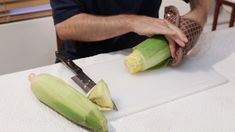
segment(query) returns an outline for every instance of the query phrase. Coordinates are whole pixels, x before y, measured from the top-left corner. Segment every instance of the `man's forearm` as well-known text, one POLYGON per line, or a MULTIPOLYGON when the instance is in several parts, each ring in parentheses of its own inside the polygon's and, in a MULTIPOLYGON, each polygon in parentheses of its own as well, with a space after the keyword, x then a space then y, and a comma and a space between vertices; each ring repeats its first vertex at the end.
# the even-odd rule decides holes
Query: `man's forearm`
POLYGON ((140 35, 149 36, 157 35, 159 34, 163 35, 167 35, 175 41, 182 45, 187 41, 186 37, 179 28, 167 23, 163 20, 156 18, 146 16, 136 15, 126 15, 104 16, 98 16, 82 13, 83 14, 76 15, 56 25, 56 31, 60 39, 65 40, 75 40, 87 42, 104 40, 118 36, 130 32, 134 32, 140 35))
POLYGON ((120 35, 127 33, 132 31, 132 30, 127 21, 127 15, 107 16, 97 16, 86 14, 81 14, 74 16, 56 25, 56 29, 58 34, 61 39, 65 40, 69 40, 90 41, 98 41, 107 39, 120 35))
POLYGON ((184 16, 185 17, 191 18, 192 19, 198 22, 202 25, 204 25, 206 22, 210 7, 210 0, 190 0, 191 11, 184 16))

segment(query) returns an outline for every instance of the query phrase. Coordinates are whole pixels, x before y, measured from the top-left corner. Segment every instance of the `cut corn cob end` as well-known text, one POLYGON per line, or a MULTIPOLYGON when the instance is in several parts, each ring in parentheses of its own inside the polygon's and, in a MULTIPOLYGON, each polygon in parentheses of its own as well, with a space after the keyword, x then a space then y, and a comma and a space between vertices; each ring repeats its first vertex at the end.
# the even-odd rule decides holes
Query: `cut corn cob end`
POLYGON ((103 80, 100 80, 88 93, 87 95, 88 99, 94 103, 98 108, 99 110, 104 111, 109 111, 113 110, 113 105, 114 105, 112 101, 111 95, 107 85, 103 80))
POLYGON ((125 64, 126 67, 128 72, 133 74, 144 70, 144 60, 141 54, 138 50, 134 50, 130 55, 126 56, 124 60, 125 64))

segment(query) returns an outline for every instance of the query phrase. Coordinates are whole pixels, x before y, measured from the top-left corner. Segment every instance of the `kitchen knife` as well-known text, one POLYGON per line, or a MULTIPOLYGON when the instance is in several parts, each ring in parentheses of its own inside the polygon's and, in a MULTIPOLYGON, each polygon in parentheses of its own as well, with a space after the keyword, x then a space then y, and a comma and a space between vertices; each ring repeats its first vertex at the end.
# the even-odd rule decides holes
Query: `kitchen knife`
MULTIPOLYGON (((60 61, 76 75, 70 78, 72 79, 72 80, 81 87, 84 91, 84 92, 88 93, 96 84, 93 80, 86 75, 80 67, 75 64, 72 60, 66 57, 61 53, 57 51, 55 53, 57 59, 60 61)), ((114 110, 118 110, 114 102, 113 101, 113 106, 114 110)))

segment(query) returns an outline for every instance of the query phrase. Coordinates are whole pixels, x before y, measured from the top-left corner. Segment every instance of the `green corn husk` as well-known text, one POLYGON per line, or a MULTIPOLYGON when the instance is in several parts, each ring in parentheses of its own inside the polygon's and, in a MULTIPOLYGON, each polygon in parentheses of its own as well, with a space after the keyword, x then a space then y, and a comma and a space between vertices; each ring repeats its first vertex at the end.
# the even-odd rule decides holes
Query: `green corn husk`
POLYGON ((162 36, 154 36, 156 37, 149 38, 139 44, 133 48, 133 52, 129 55, 125 57, 124 62, 125 60, 125 65, 127 69, 130 73, 135 73, 147 70, 148 69, 158 66, 159 64, 164 65, 161 63, 169 63, 170 57, 170 51, 167 40, 162 36))
POLYGON ((106 132, 108 131, 107 126, 107 121, 104 115, 98 109, 89 99, 66 83, 64 81, 53 76, 48 74, 41 74, 39 75, 31 75, 30 74, 29 79, 31 83, 31 88, 36 97, 42 102, 62 115, 73 122, 77 124, 85 127, 90 129, 94 131, 102 132, 106 132))

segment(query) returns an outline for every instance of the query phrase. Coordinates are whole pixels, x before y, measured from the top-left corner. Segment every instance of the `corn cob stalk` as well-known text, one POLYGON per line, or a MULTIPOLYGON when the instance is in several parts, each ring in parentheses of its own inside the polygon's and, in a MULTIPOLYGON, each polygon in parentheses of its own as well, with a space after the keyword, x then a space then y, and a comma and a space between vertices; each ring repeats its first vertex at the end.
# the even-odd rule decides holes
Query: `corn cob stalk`
POLYGON ((99 111, 95 105, 83 95, 74 89, 63 81, 51 75, 47 74, 33 75, 33 74, 29 76, 29 79, 31 83, 31 88, 36 97, 42 102, 56 111, 64 116, 68 119, 77 124, 98 132, 104 132, 108 131, 107 128, 107 123, 106 119, 103 114, 99 111))
POLYGON ((170 58, 170 50, 166 39, 162 36, 154 36, 156 37, 149 38, 139 44, 133 48, 133 52, 129 55, 125 57, 124 62, 125 60, 125 65, 127 69, 130 73, 136 73, 142 71, 144 71, 148 69, 156 66, 159 64, 161 64, 161 66, 163 62, 168 63, 170 58))

